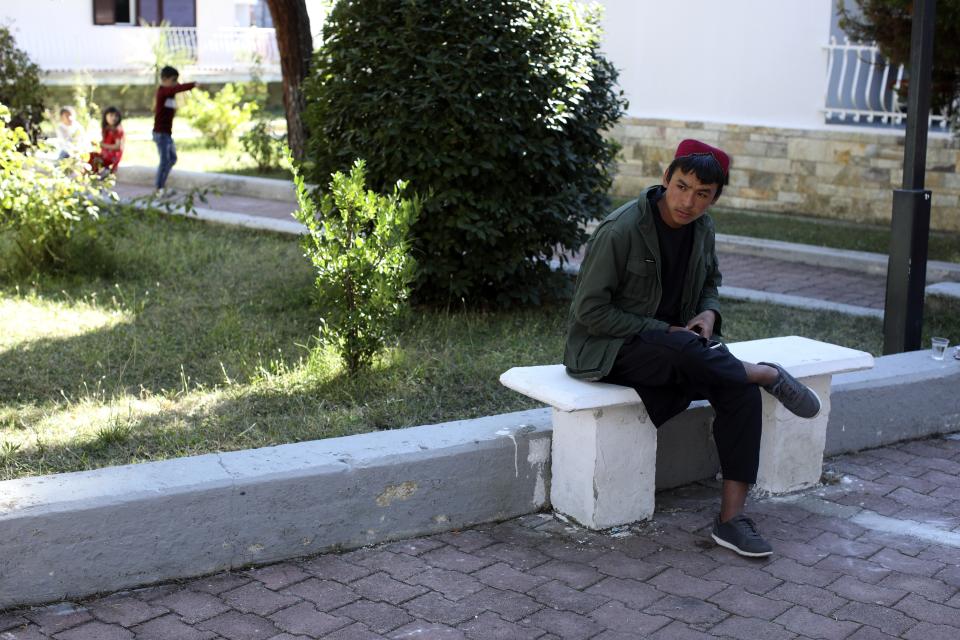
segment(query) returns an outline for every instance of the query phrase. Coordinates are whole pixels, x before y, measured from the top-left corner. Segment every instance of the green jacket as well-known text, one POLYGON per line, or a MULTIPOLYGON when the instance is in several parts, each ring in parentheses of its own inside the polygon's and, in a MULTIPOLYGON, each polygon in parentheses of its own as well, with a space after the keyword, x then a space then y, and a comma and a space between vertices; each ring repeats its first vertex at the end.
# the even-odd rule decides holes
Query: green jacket
MULTIPOLYGON (((598 226, 587 246, 585 257, 581 266, 569 315, 564 361, 568 374, 579 379, 598 380, 610 372, 619 349, 627 337, 649 330, 667 330, 669 325, 653 317, 660 303, 662 294, 660 250, 653 215, 657 215, 646 196, 652 187, 643 192, 637 200, 627 203, 611 213, 598 226)), ((714 333, 720 334, 721 322, 718 289, 721 279, 715 247, 714 224, 708 214, 693 222, 694 236, 690 260, 685 277, 681 303, 681 315, 684 323, 705 310, 713 310, 718 314, 714 333)))

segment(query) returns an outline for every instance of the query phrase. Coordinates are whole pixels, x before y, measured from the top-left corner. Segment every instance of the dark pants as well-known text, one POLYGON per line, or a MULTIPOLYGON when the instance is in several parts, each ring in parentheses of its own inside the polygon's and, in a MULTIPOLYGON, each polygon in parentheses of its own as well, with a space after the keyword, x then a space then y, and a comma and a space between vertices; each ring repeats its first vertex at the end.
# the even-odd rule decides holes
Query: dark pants
POLYGON ((159 164, 156 176, 155 185, 157 189, 164 188, 168 176, 173 166, 177 161, 177 155, 175 145, 171 134, 153 132, 153 139, 157 147, 159 158, 159 164))
POLYGON ((613 369, 602 381, 635 388, 641 398, 654 424, 658 427, 687 408, 692 400, 707 399, 716 411, 713 432, 724 479, 755 484, 758 468, 762 421, 762 402, 759 387, 747 381, 742 363, 724 349, 708 349, 706 340, 688 332, 645 331, 631 338, 620 348, 613 369))

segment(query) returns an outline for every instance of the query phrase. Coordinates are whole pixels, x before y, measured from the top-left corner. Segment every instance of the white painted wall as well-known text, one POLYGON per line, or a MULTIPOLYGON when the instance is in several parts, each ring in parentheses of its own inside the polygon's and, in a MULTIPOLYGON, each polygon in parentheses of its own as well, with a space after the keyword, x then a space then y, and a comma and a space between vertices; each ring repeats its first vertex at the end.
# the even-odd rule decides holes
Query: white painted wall
POLYGON ((627 115, 646 118, 659 118, 782 127, 822 128, 826 64, 824 45, 828 43, 832 12, 832 0, 670 0, 599 0, 605 8, 603 49, 620 71, 620 83, 631 103, 627 115))

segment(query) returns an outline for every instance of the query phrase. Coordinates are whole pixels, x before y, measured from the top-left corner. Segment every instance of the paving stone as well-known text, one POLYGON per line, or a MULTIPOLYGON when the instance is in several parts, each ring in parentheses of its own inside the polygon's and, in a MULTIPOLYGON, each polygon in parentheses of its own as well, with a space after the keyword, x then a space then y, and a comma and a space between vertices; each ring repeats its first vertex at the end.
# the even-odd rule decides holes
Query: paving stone
POLYGON ((766 565, 764 570, 773 576, 782 580, 802 584, 806 584, 823 587, 834 581, 839 577, 838 573, 831 571, 818 570, 798 563, 792 559, 780 558, 766 565))
MULTIPOLYGON (((524 545, 535 545, 551 537, 547 532, 520 525, 511 520, 500 523, 489 529, 487 533, 501 542, 512 543, 524 545)), ((585 539, 591 539, 595 534, 586 530, 579 532, 579 536, 585 539)))
POLYGON ((539 611, 523 621, 526 624, 542 629, 566 640, 585 640, 603 631, 603 627, 590 618, 576 613, 545 608, 539 611))
POLYGON ((852 576, 864 582, 874 584, 891 574, 890 570, 876 563, 858 558, 830 555, 813 566, 818 569, 836 572, 840 574, 852 576))
POLYGON ((811 566, 820 562, 824 559, 829 556, 829 551, 820 548, 812 544, 804 542, 768 540, 774 549, 774 555, 769 558, 768 563, 781 558, 785 558, 793 560, 802 565, 811 566))
POLYGON ((702 576, 706 580, 740 586, 752 593, 761 595, 781 584, 782 580, 773 577, 761 569, 752 567, 722 566, 702 576))
POLYGON ((804 607, 797 606, 790 609, 781 615, 773 619, 773 622, 782 626, 789 630, 805 636, 830 640, 842 640, 854 632, 860 625, 854 622, 842 621, 815 613, 804 607))
POLYGON ((283 563, 259 568, 245 572, 246 575, 258 581, 271 590, 279 590, 307 579, 311 577, 311 575, 298 566, 290 563, 283 563))
POLYGON ((894 635, 899 635, 916 624, 917 621, 896 610, 879 605, 867 604, 856 602, 850 602, 834 612, 833 616, 838 620, 847 620, 870 625, 875 627, 886 633, 894 635))
POLYGON ((349 583, 372 574, 374 571, 365 567, 348 562, 337 555, 332 554, 317 557, 305 562, 301 566, 305 571, 319 578, 333 580, 343 583, 349 583))
POLYGON ((284 593, 275 592, 265 587, 260 582, 252 582, 239 588, 226 592, 221 596, 225 603, 242 612, 253 613, 263 616, 267 616, 272 613, 301 601, 299 597, 284 593))
POLYGON ((519 592, 524 593, 550 580, 551 579, 541 576, 537 576, 522 572, 504 563, 497 563, 472 574, 476 578, 485 584, 498 589, 509 589, 519 592))
POLYGON ((610 577, 588 588, 585 593, 608 599, 613 599, 635 609, 642 609, 652 604, 666 595, 664 593, 651 586, 638 581, 610 577))
POLYGON ((356 563, 377 572, 385 572, 395 579, 402 581, 430 567, 426 562, 417 557, 406 554, 386 551, 375 551, 364 556, 356 563))
POLYGON ((722 583, 690 576, 676 569, 671 568, 659 574, 647 582, 659 590, 673 595, 694 597, 704 599, 720 591, 726 586, 722 583))
POLYGON ((426 552, 445 546, 445 543, 434 537, 425 537, 399 541, 387 544, 380 548, 384 550, 411 555, 418 556, 426 552))
POLYGON ((810 541, 810 545, 828 553, 846 557, 852 557, 865 558, 879 551, 881 547, 880 545, 854 541, 837 535, 831 532, 826 532, 810 541))
POLYGON ((484 611, 483 607, 469 600, 454 602, 446 599, 435 593, 428 593, 403 603, 402 608, 408 612, 413 617, 443 624, 455 626, 460 623, 474 618, 484 611))
POLYGON ((161 606, 178 614, 183 621, 189 624, 216 616, 231 608, 218 598, 210 594, 193 591, 189 589, 182 589, 155 600, 153 604, 161 606))
POLYGON ((715 636, 696 630, 681 622, 675 621, 651 635, 651 640, 714 640, 715 636))
POLYGON ((469 598, 469 605, 495 612, 504 620, 515 622, 533 614, 545 606, 526 595, 489 587, 469 598))
POLYGON ((665 549, 658 542, 646 536, 638 535, 631 536, 617 539, 611 543, 612 549, 620 552, 632 558, 639 559, 645 559, 652 554, 665 549))
POLYGON ((692 624, 711 624, 719 622, 731 615, 712 604, 696 598, 676 596, 666 596, 655 603, 645 608, 644 612, 653 615, 661 615, 692 624))
POLYGON ((76 605, 69 602, 65 602, 29 610, 22 615, 38 626, 41 632, 48 635, 53 635, 59 632, 93 620, 92 616, 86 607, 76 605))
POLYGON ((915 593, 935 602, 944 602, 949 599, 957 592, 957 588, 935 578, 929 578, 900 573, 892 573, 876 584, 882 587, 888 587, 892 589, 901 589, 911 593, 915 593))
POLYGON ((337 609, 331 613, 336 616, 347 617, 359 622, 363 622, 372 632, 383 634, 415 620, 402 609, 388 603, 372 602, 362 600, 337 609))
POLYGON ((295 584, 283 590, 282 593, 313 603, 317 609, 326 612, 358 600, 360 596, 349 587, 331 580, 323 580, 316 578, 309 579, 295 584))
POLYGON ((929 548, 930 545, 911 536, 868 530, 858 539, 859 541, 872 542, 877 543, 911 557, 916 557, 925 550, 929 548))
POLYGON ((530 573, 552 579, 560 580, 569 586, 576 589, 584 589, 607 577, 595 569, 585 564, 556 560, 551 560, 530 570, 530 573))
POLYGON ((944 568, 944 564, 939 562, 927 560, 921 560, 911 557, 892 549, 883 549, 871 557, 870 556, 869 560, 894 571, 930 577, 944 568))
POLYGON ((464 640, 466 637, 461 630, 446 625, 424 621, 416 621, 394 631, 389 634, 389 640, 464 640))
POLYGON ((100 621, 110 624, 118 624, 124 627, 130 627, 150 619, 161 616, 168 612, 166 608, 149 604, 137 598, 132 593, 126 593, 108 596, 93 603, 89 606, 90 613, 100 621))
POLYGON ((77 627, 55 634, 55 640, 126 640, 134 638, 134 634, 121 626, 97 621, 85 623, 77 627))
POLYGON ((475 619, 460 625, 460 629, 465 633, 466 637, 472 640, 534 640, 546 634, 542 629, 520 625, 502 620, 495 614, 486 612, 475 619))
POLYGON ((622 632, 632 633, 634 638, 648 635, 672 622, 671 618, 664 616, 646 614, 627 607, 619 602, 610 602, 587 614, 602 627, 622 632))
POLYGON ((427 570, 410 577, 406 582, 410 584, 422 586, 440 593, 445 597, 455 601, 483 590, 485 586, 482 582, 469 575, 459 572, 436 568, 428 568, 427 570))
POLYGON ((525 571, 549 562, 551 558, 532 547, 509 542, 502 542, 483 548, 476 552, 477 555, 490 560, 491 564, 497 561, 504 562, 521 571, 525 571))
POLYGON ((137 640, 209 640, 215 637, 215 633, 198 629, 183 622, 174 614, 159 617, 132 628, 137 640))
POLYGON ((462 551, 469 553, 496 543, 496 539, 487 533, 473 530, 450 532, 436 536, 436 539, 455 547, 462 551))
POLYGON ((878 629, 864 625, 845 640, 896 640, 898 637, 884 633, 878 629))
POLYGON ((822 615, 827 615, 849 602, 824 589, 818 587, 787 582, 764 594, 766 597, 800 605, 822 615))
POLYGON ((277 627, 289 633, 305 635, 312 637, 322 637, 331 632, 354 623, 352 619, 331 615, 317 610, 312 603, 302 602, 274 613, 269 617, 277 627))
POLYGON ((528 591, 528 595, 548 607, 567 610, 582 614, 586 614, 609 601, 609 598, 590 592, 583 592, 572 588, 558 581, 552 581, 528 591))
POLYGON ((252 579, 248 577, 232 573, 223 573, 214 575, 202 577, 189 582, 185 586, 191 590, 208 593, 216 595, 239 587, 250 583, 252 579))
POLYGON ((376 601, 384 601, 396 605, 425 593, 427 589, 418 586, 414 586, 395 580, 385 573, 376 573, 352 583, 351 587, 358 593, 364 597, 376 601))
POLYGON ((826 531, 832 532, 842 537, 851 539, 855 539, 863 534, 867 529, 847 520, 843 520, 832 517, 824 516, 817 514, 812 514, 804 523, 812 527, 826 531))
POLYGON ((373 632, 361 623, 357 622, 347 627, 342 628, 324 636, 324 640, 382 640, 383 636, 373 632))
POLYGON ((16 627, 0 633, 0 640, 50 640, 50 636, 41 633, 36 625, 32 625, 25 627, 16 627))
POLYGON ((891 606, 902 599, 908 593, 903 590, 877 586, 863 582, 851 576, 842 576, 826 588, 836 593, 840 596, 848 599, 864 603, 891 606))
MULTIPOLYGON (((420 556, 429 564, 434 567, 467 573, 471 573, 496 563, 496 560, 472 554, 468 554, 449 546, 446 546, 427 552, 420 556)), ((489 547, 476 552, 483 554, 489 547)))
POLYGON ((771 620, 792 607, 790 603, 772 599, 750 593, 740 586, 732 585, 707 599, 727 612, 748 618, 760 618, 771 620))
POLYGON ((960 566, 954 565, 952 566, 948 566, 934 575, 935 578, 954 587, 960 587, 960 566))
POLYGON ((906 640, 956 640, 960 635, 960 628, 953 626, 936 625, 925 622, 920 622, 901 636, 906 640))
POLYGON ((589 563, 603 574, 616 577, 639 580, 646 580, 665 570, 666 566, 649 562, 632 557, 620 551, 614 551, 603 554, 589 563))
MULTIPOLYGON (((719 562, 703 554, 686 551, 680 551, 670 548, 665 548, 647 556, 644 560, 652 565, 661 565, 678 569, 691 576, 701 576, 721 566, 719 562)), ((739 556, 726 549, 722 549, 723 556, 739 556)))
POLYGON ((23 627, 29 624, 29 621, 24 617, 18 613, 9 613, 5 614, 0 614, 0 632, 15 628, 16 627, 23 627))
POLYGON ((157 585, 134 589, 129 591, 132 595, 145 602, 153 602, 153 601, 185 588, 183 584, 169 584, 157 585))
POLYGON ((759 638, 766 640, 790 640, 796 637, 795 634, 774 623, 759 619, 734 615, 724 620, 709 630, 712 635, 735 638, 742 640, 755 640, 759 638))
POLYGON ((909 594, 897 603, 894 608, 917 620, 936 624, 960 627, 960 609, 932 602, 914 594, 909 594))
POLYGON ((197 628, 214 632, 229 640, 265 640, 275 637, 279 631, 271 621, 254 614, 246 614, 235 611, 231 611, 196 624, 197 628))

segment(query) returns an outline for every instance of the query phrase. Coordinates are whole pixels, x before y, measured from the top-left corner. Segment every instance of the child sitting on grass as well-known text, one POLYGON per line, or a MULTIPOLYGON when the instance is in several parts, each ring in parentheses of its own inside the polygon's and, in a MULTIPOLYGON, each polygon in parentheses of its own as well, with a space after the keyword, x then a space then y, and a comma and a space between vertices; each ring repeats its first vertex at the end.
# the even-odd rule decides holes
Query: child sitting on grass
POLYGON ((100 152, 92 152, 89 161, 93 171, 99 173, 115 173, 123 154, 125 139, 124 131, 121 125, 122 115, 118 108, 111 106, 104 110, 101 124, 102 138, 100 152))

